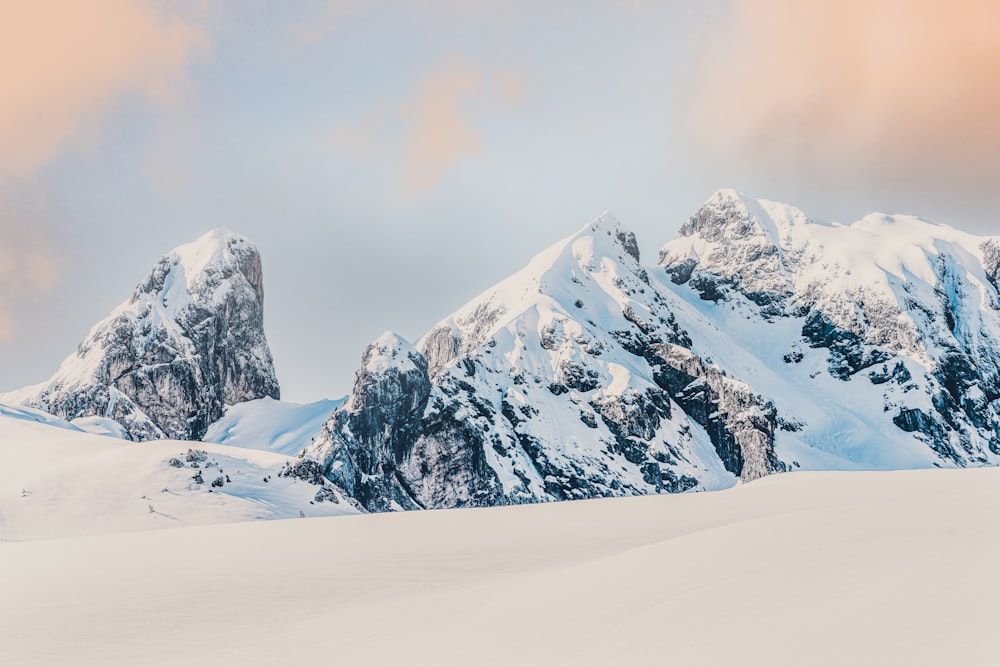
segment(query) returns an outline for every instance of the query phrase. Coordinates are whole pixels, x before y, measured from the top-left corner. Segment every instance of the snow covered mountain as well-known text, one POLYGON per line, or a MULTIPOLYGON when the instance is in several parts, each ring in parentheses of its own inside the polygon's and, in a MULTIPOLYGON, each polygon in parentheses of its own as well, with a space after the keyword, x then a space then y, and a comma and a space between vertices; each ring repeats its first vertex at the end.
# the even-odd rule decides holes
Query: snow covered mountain
MULTIPOLYGON (((720 191, 680 229, 680 237, 663 248, 659 262, 678 294, 690 301, 694 293, 716 326, 756 331, 752 339, 769 342, 747 349, 771 367, 778 366, 777 352, 785 365, 775 372, 786 379, 784 386, 751 382, 771 397, 790 422, 801 422, 798 441, 852 459, 906 467, 920 463, 890 453, 900 441, 913 452, 902 432, 923 442, 933 453, 932 465, 969 465, 1000 464, 1000 306, 997 289, 1000 272, 1000 237, 980 237, 910 216, 869 215, 851 225, 815 223, 794 207, 750 198, 732 191, 720 191), (817 407, 810 409, 787 380, 795 378, 817 407), (819 424, 854 420, 858 429, 821 428, 819 424), (864 438, 865 430, 885 436, 877 440, 864 438)), ((737 361, 729 366, 730 373, 747 375, 737 361)), ((716 357, 728 351, 715 344, 716 357)))
POLYGON ((387 334, 367 348, 349 401, 335 413, 305 455, 321 464, 326 475, 370 510, 496 504, 718 488, 783 469, 772 448, 778 418, 772 404, 743 383, 730 379, 689 352, 691 341, 647 269, 640 264, 635 237, 608 213, 538 256, 525 269, 480 296, 432 329, 413 347, 394 334, 387 334))
POLYGON ((871 215, 852 225, 814 223, 797 209, 724 190, 715 194, 681 229, 680 237, 663 248, 656 268, 642 266, 635 238, 607 214, 536 257, 525 269, 481 295, 428 332, 413 346, 394 334, 384 335, 367 348, 350 397, 302 456, 369 510, 499 504, 721 488, 790 468, 879 469, 1000 464, 1000 310, 996 285, 1000 274, 1000 238, 982 238, 911 217, 871 215))
POLYGON ((223 415, 226 406, 263 397, 279 398, 279 389, 263 327, 263 287, 260 255, 250 240, 224 229, 215 229, 192 243, 181 246, 164 256, 134 290, 131 298, 98 323, 48 381, 0 396, 0 402, 39 409, 79 425, 83 429, 139 441, 164 438, 200 439, 210 424, 223 415))

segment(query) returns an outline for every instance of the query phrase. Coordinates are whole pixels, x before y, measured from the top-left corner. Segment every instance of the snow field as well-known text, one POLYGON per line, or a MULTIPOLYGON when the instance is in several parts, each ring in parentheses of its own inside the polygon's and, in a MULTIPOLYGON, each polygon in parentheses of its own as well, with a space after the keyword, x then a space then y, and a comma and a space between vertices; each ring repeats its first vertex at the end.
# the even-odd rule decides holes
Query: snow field
POLYGON ((995 664, 994 629, 998 621, 1000 534, 1000 469, 798 473, 775 476, 715 493, 571 502, 473 510, 453 510, 236 524, 1 545, 0 663, 7 665, 253 665, 337 663, 379 665, 401 662, 412 665, 603 664, 898 665, 995 664))

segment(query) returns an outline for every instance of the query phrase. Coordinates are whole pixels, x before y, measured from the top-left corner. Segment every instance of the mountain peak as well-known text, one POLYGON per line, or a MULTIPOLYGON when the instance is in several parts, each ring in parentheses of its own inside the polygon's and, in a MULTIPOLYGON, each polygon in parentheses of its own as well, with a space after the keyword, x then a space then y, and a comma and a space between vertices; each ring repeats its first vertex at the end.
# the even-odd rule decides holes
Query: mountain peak
MULTIPOLYGON (((615 216, 610 211, 604 211, 601 215, 582 227, 579 232, 568 239, 570 241, 587 236, 592 236, 599 239, 603 236, 609 237, 614 245, 624 250, 627 255, 633 258, 636 262, 640 261, 639 249, 634 233, 624 228, 615 216)), ((608 254, 618 254, 609 252, 608 254)))
POLYGON ((4 400, 41 409, 68 420, 96 416, 119 421, 126 437, 137 441, 161 438, 198 439, 210 423, 222 415, 225 406, 266 396, 277 398, 280 393, 263 327, 263 281, 260 255, 250 240, 221 227, 164 255, 133 291, 131 298, 94 327, 48 382, 6 394, 4 400))
POLYGON ((412 357, 418 353, 413 345, 401 336, 391 331, 387 331, 370 343, 363 355, 362 364, 367 373, 381 373, 391 367, 409 367, 413 365, 412 357))
POLYGON ((621 226, 620 222, 617 219, 610 211, 604 211, 592 221, 588 225, 592 231, 597 232, 602 230, 615 232, 620 230, 621 226))
POLYGON ((256 246, 247 238, 223 227, 219 227, 208 232, 193 242, 179 246, 163 256, 146 279, 137 286, 137 292, 164 292, 168 303, 172 297, 191 295, 198 299, 210 298, 211 294, 224 282, 240 274, 256 292, 259 299, 263 299, 261 259, 256 246))

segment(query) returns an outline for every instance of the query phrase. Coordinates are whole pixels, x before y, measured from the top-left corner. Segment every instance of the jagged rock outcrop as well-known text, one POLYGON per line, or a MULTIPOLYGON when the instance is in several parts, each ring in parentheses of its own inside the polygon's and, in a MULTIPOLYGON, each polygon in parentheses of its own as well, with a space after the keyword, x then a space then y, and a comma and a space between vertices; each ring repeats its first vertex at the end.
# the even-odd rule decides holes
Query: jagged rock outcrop
POLYGON ((502 501, 503 496, 497 476, 485 460, 483 432, 462 413, 457 402, 447 400, 453 387, 436 388, 432 385, 425 358, 408 343, 394 334, 386 334, 367 347, 349 401, 332 416, 311 448, 328 478, 368 509, 376 511, 462 505, 492 505, 502 501))
POLYGON ((88 417, 107 418, 121 424, 123 436, 136 441, 162 438, 199 439, 210 424, 223 414, 225 406, 267 396, 278 398, 279 389, 263 327, 263 284, 260 254, 248 239, 219 228, 165 255, 136 287, 130 298, 94 327, 48 382, 0 396, 0 401, 30 406, 69 420, 88 417))
POLYGON ((725 376, 719 368, 707 366, 704 361, 690 350, 678 345, 666 343, 650 346, 647 356, 653 367, 655 381, 671 393, 674 399, 692 419, 706 429, 725 468, 745 481, 751 481, 772 473, 785 470, 785 465, 777 459, 774 450, 774 434, 778 424, 777 413, 773 403, 754 393, 748 385, 725 376))

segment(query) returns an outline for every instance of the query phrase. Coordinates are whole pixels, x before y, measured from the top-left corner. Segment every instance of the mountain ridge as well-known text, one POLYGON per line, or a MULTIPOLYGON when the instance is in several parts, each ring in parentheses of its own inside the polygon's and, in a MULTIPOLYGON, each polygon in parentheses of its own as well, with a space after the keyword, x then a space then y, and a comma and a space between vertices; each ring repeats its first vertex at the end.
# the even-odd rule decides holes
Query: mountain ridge
POLYGON ((1000 345, 995 271, 1000 265, 1000 243, 910 216, 869 215, 851 225, 816 223, 795 207, 721 189, 681 226, 679 237, 662 248, 655 268, 641 265, 635 237, 607 213, 536 256, 527 266, 444 318, 413 345, 396 337, 408 369, 359 370, 355 391, 302 456, 318 462, 333 482, 354 488, 380 478, 393 490, 387 497, 374 490, 358 499, 370 510, 507 503, 718 488, 792 468, 875 468, 988 465, 1000 462, 1000 370, 992 359, 1000 345), (411 399, 406 409, 380 417, 377 396, 362 398, 358 383, 411 399), (423 484, 452 489, 451 493, 419 495, 423 484), (464 447, 451 435, 442 447, 441 430, 460 431, 464 447))

